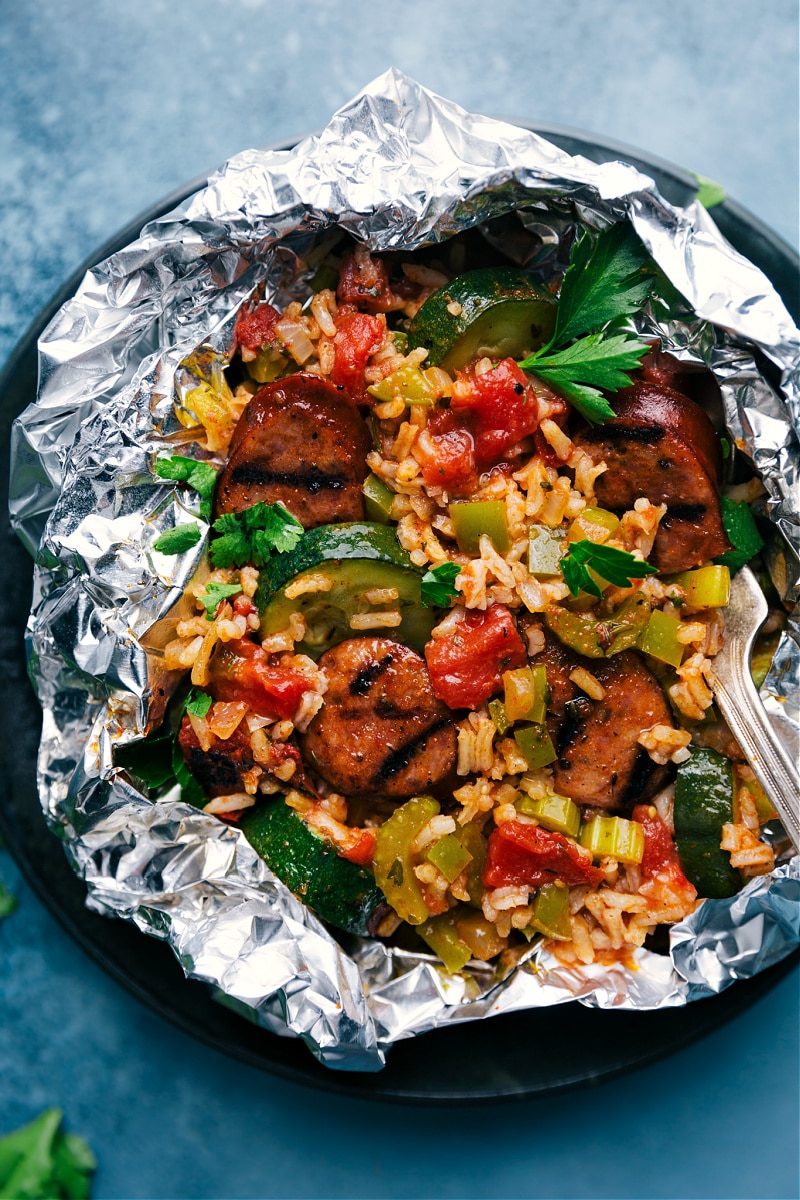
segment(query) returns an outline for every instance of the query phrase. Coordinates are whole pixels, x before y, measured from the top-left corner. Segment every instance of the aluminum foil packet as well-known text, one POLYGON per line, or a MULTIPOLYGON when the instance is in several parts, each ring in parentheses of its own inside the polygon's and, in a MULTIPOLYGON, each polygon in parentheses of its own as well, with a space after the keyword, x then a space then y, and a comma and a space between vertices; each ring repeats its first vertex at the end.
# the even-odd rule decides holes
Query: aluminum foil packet
MULTIPOLYGON (((181 802, 176 790, 154 804, 114 762, 114 747, 140 738, 157 725, 178 679, 164 671, 160 652, 183 614, 183 589, 205 565, 205 544, 166 562, 148 547, 182 516, 182 494, 150 471, 155 453, 186 444, 187 433, 176 414, 188 387, 211 383, 231 355, 234 314, 259 286, 277 305, 308 295, 314 259, 334 231, 343 229, 375 252, 416 248, 502 216, 536 234, 535 266, 546 276, 567 233, 628 218, 681 297, 675 306, 644 311, 638 326, 682 359, 712 367, 721 386, 730 438, 758 469, 768 491, 763 510, 775 527, 769 555, 773 576, 789 601, 798 596, 798 416, 800 412, 800 335, 767 278, 728 245, 698 202, 679 209, 663 201, 652 181, 632 166, 571 157, 532 132, 466 112, 391 69, 336 113, 325 130, 289 151, 241 152, 181 207, 146 226, 138 240, 92 269, 40 338, 40 392, 14 428, 11 508, 13 525, 36 558, 33 606, 28 626, 30 674, 45 713, 37 778, 44 812, 85 884, 91 909, 133 921, 144 932, 168 942, 188 976, 209 982, 226 1002, 273 1032, 302 1038, 320 1061, 336 1069, 375 1071, 393 1042, 446 1024, 574 1000, 601 1007, 644 1009, 683 1005, 760 971, 788 954, 800 940, 800 858, 785 855, 771 876, 754 879, 732 900, 707 902, 672 932, 670 957, 636 950, 635 964, 566 969, 538 948, 449 976, 431 956, 390 949, 377 940, 337 939, 273 875, 235 828, 181 802)), ((800 630, 790 622, 761 695, 786 738, 797 745, 800 630)))

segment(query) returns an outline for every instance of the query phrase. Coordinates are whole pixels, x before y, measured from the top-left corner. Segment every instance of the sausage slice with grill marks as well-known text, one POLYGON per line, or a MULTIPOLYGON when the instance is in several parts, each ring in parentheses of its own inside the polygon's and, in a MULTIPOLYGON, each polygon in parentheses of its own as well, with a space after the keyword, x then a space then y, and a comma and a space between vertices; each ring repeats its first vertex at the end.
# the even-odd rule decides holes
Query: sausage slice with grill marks
POLYGON ((307 374, 297 374, 264 386, 250 401, 234 431, 228 461, 219 478, 215 499, 215 516, 244 509, 259 502, 281 502, 307 528, 334 522, 364 519, 364 508, 361 487, 366 474, 365 460, 371 444, 366 424, 343 390, 318 377, 307 374))
POLYGON ((577 804, 625 810, 655 794, 666 778, 667 769, 656 764, 638 743, 640 732, 657 724, 675 726, 666 697, 657 681, 636 651, 626 651, 607 659, 586 659, 549 637, 546 647, 536 661, 545 663, 550 694, 547 715, 548 730, 559 757, 553 765, 555 790, 572 798, 577 804), (587 668, 605 688, 605 697, 598 701, 590 699, 568 676, 578 665, 587 668))
POLYGON ((574 436, 575 443, 596 461, 604 460, 609 468, 595 482, 597 504, 620 513, 631 508, 637 498, 646 497, 654 504, 667 504, 667 512, 660 523, 649 561, 665 574, 691 568, 731 549, 722 521, 719 492, 722 459, 719 439, 704 409, 687 397, 660 384, 640 381, 611 398, 617 417, 595 428, 581 428, 574 436))
POLYGON ((457 735, 448 707, 435 698, 424 659, 411 649, 387 638, 356 638, 342 642, 322 655, 318 664, 329 680, 324 705, 300 740, 305 759, 332 787, 348 796, 403 799, 451 781, 456 761, 457 735))

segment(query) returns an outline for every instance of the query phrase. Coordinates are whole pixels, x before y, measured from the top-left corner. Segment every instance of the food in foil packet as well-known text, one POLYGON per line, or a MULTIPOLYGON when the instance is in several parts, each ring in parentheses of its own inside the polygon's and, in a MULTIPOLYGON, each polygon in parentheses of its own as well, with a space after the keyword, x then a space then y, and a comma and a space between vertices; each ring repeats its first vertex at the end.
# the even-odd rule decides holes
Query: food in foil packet
POLYGON ((88 887, 89 903, 169 942, 184 968, 267 1029, 297 1035, 331 1068, 379 1070, 393 1041, 448 1024, 577 999, 600 1007, 659 1008, 703 998, 785 956, 798 941, 798 863, 769 802, 715 706, 709 676, 722 645, 731 578, 749 562, 770 604, 751 665, 772 718, 797 736, 796 624, 786 602, 796 596, 797 452, 790 415, 798 390, 798 333, 767 279, 725 243, 700 205, 673 209, 634 167, 570 157, 530 132, 469 114, 390 70, 290 153, 245 151, 179 210, 147 226, 138 242, 96 268, 42 338, 41 396, 16 427, 11 507, 18 530, 38 551, 29 661, 46 717, 38 772, 42 804, 88 887))
MULTIPOLYGON (((574 238, 566 272, 543 283, 471 234, 421 252, 377 255, 343 236, 319 264, 308 299, 280 309, 257 298, 240 309, 234 332, 235 351, 212 408, 199 409, 192 431, 200 458, 159 454, 153 471, 198 491, 208 507, 210 573, 187 588, 194 608, 164 648, 164 666, 192 680, 168 718, 173 745, 156 734, 156 768, 163 791, 181 782, 185 799, 241 829, 278 878, 332 927, 434 954, 453 973, 541 939, 562 964, 625 961, 708 898, 728 897, 775 866, 774 849, 760 832, 777 814, 714 707, 708 667, 722 645, 731 576, 763 546, 749 504, 765 491, 751 470, 734 482, 730 449, 700 402, 718 391, 711 371, 693 371, 624 325, 663 285, 663 277, 626 223, 574 238), (162 779, 161 758, 167 751, 176 771, 162 779)), ((763 678, 785 618, 776 602, 759 642, 755 666, 763 678)), ((180 554, 201 536, 191 523, 162 534, 153 548, 180 554)), ((146 752, 129 751, 147 779, 146 752)))

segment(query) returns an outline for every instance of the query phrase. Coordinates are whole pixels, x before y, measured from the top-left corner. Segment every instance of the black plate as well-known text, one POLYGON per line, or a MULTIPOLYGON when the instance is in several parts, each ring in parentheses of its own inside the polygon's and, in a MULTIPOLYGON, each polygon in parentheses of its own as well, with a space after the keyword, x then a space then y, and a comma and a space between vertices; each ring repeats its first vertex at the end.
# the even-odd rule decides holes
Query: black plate
MULTIPOLYGON (((36 794, 34 772, 41 721, 40 711, 27 681, 23 647, 24 628, 30 601, 31 560, 6 524, 0 544, 5 579, 0 594, 0 662, 7 696, 14 696, 15 721, 0 724, 0 755, 8 788, 0 813, 1 833, 30 885, 64 928, 113 978, 163 1017, 224 1053, 294 1082, 356 1096, 429 1103, 472 1102, 537 1095, 605 1079, 668 1054, 715 1029, 761 997, 797 965, 799 951, 754 979, 740 982, 717 997, 680 1008, 647 1013, 601 1012, 573 1003, 450 1028, 396 1044, 383 1071, 373 1076, 334 1072, 320 1066, 301 1043, 262 1031, 213 1000, 207 986, 185 979, 169 947, 141 934, 133 925, 96 916, 84 907, 85 888, 69 867, 58 839, 47 831, 36 794), (527 1036, 535 1019, 536 1041, 527 1036)), ((62 302, 74 294, 85 269, 134 240, 145 223, 170 210, 205 181, 198 181, 160 202, 123 229, 67 281, 18 345, 0 379, 0 436, 4 505, 7 500, 9 430, 12 420, 36 396, 37 338, 62 302)), ((769 275, 796 320, 798 313, 798 259, 794 251, 740 207, 727 199, 713 215, 730 241, 769 275)), ((565 150, 600 162, 622 157, 655 178, 665 198, 681 205, 694 195, 694 178, 679 169, 633 150, 557 127, 534 127, 565 150)))

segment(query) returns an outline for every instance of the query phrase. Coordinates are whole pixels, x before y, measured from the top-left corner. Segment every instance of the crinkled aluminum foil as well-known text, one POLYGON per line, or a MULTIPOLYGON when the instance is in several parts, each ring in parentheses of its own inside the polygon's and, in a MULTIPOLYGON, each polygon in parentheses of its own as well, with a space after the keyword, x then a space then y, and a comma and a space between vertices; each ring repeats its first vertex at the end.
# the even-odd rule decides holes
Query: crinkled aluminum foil
MULTIPOLYGON (((182 207, 145 227, 139 240, 91 270, 40 341, 41 387, 14 430, 11 508, 16 530, 36 555, 34 602, 29 624, 30 671, 45 713, 38 782, 46 816, 63 840, 95 910, 125 918, 171 945, 187 975, 210 982, 228 1003, 277 1033, 299 1036, 331 1068, 378 1070, 392 1041, 449 1023, 573 1000, 602 1007, 652 1008, 681 1005, 755 973, 790 952, 800 939, 800 859, 784 860, 769 878, 754 880, 732 901, 708 902, 672 933, 672 959, 641 950, 634 955, 638 968, 595 966, 570 971, 539 951, 507 956, 500 964, 449 977, 430 959, 355 938, 341 944, 278 882, 237 831, 169 796, 153 805, 112 762, 112 749, 156 725, 176 678, 164 672, 158 653, 181 615, 183 587, 203 564, 203 547, 169 560, 150 549, 155 536, 185 518, 186 496, 149 472, 154 453, 187 441, 173 404, 200 368, 216 371, 230 350, 232 314, 258 284, 280 302, 304 292, 300 261, 337 225, 378 251, 419 246, 525 206, 522 223, 542 239, 536 265, 546 270, 562 231, 579 221, 596 228, 627 216, 688 305, 683 312, 648 311, 640 324, 684 359, 712 366, 721 385, 730 435, 757 467, 769 491, 764 510, 777 528, 771 563, 785 594, 796 599, 798 584, 797 422, 800 411, 800 336, 768 280, 721 239, 710 217, 696 202, 681 211, 664 202, 648 178, 626 163, 596 164, 567 154, 528 131, 464 112, 392 69, 334 116, 325 131, 289 152, 248 151, 235 157, 182 207), (782 388, 770 386, 756 362, 757 350, 778 369, 782 388)), ((794 625, 784 638, 763 695, 788 739, 797 739, 800 638, 794 625)))

